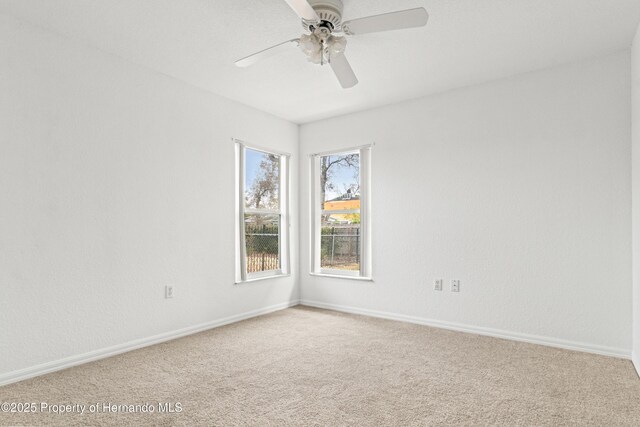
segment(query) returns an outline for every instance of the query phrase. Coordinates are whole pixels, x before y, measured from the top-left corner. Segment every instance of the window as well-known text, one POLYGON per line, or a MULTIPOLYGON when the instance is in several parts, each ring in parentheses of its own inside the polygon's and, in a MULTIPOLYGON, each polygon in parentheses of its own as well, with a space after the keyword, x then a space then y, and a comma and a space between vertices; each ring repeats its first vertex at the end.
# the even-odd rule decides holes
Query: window
POLYGON ((313 225, 312 242, 312 274, 332 275, 367 279, 371 279, 370 206, 370 159, 371 145, 363 148, 342 152, 312 155, 313 185, 312 192, 312 221, 313 225))
POLYGON ((286 154, 273 152, 248 146, 236 140, 237 191, 236 204, 237 208, 236 223, 236 283, 289 274, 289 251, 288 182, 288 162, 290 157, 286 154))

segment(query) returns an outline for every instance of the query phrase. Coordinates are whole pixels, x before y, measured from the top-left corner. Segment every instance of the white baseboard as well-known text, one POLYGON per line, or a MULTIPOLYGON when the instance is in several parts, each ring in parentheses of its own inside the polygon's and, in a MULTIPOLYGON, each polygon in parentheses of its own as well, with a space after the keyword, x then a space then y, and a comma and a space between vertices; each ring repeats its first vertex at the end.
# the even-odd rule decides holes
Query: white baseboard
POLYGON ((0 386, 6 385, 49 373, 113 356, 119 354, 164 342, 247 319, 298 305, 299 300, 282 303, 240 314, 164 333, 93 351, 14 371, 0 375, 0 386))
POLYGON ((639 377, 640 379, 640 354, 633 352, 632 355, 632 362, 634 366, 639 377))
MULTIPOLYGON (((571 341, 541 336, 520 333, 456 323, 431 319, 353 307, 306 300, 300 300, 301 305, 343 312, 411 323, 445 329, 518 341, 596 354, 626 359, 631 359, 631 354, 630 350, 571 341)), ((636 364, 636 368, 640 368, 640 364, 636 364)))

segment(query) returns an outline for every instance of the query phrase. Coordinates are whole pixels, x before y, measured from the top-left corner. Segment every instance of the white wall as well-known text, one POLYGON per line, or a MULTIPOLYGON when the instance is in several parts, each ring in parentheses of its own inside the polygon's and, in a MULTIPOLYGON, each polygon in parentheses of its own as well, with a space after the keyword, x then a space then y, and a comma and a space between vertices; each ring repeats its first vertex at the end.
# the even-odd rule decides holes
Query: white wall
POLYGON ((632 113, 632 193, 633 205, 632 212, 633 234, 633 351, 633 361, 637 371, 640 375, 640 26, 631 48, 632 113))
MULTIPOLYGON (((297 223, 294 216, 292 234, 293 276, 234 286, 234 152, 231 137, 293 153, 293 175, 297 174, 298 126, 222 98, 39 29, 0 15, 0 381, 14 378, 17 370, 280 304, 297 300, 297 223), (171 300, 164 300, 164 285, 174 284, 176 296, 171 300)), ((296 210, 298 187, 293 179, 292 204, 296 210)))
MULTIPOLYGON (((304 302, 324 306, 341 306, 353 311, 407 318, 450 326, 629 357, 631 346, 631 278, 630 61, 628 52, 354 114, 301 126, 301 197, 308 193, 308 154, 376 142, 372 155, 374 283, 309 276, 309 234, 301 233, 301 294, 304 302), (433 291, 433 278, 445 278, 446 291, 433 291), (462 280, 460 294, 449 292, 450 279, 462 280)), ((301 230, 309 227, 308 201, 301 198, 301 230)))

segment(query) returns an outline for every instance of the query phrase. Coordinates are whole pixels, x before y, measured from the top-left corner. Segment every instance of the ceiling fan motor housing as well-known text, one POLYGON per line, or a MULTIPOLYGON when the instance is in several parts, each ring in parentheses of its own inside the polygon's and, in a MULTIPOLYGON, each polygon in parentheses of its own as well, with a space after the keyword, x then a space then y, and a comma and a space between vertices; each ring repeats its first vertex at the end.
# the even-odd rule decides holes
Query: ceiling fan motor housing
POLYGON ((318 27, 323 27, 327 28, 331 31, 339 31, 341 26, 342 21, 343 5, 342 0, 309 0, 309 3, 315 11, 320 19, 320 24, 312 21, 302 20, 303 29, 313 32, 318 27))

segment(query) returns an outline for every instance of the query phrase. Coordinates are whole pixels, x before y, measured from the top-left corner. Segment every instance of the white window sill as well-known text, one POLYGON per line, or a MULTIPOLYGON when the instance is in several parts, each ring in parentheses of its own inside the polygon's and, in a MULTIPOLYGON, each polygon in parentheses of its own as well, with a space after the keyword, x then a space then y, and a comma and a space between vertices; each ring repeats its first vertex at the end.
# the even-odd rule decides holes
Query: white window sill
POLYGON ((341 275, 322 273, 312 273, 314 272, 310 273, 311 276, 324 277, 331 278, 346 279, 350 280, 363 281, 372 282, 374 281, 372 277, 351 276, 347 275, 341 275))
POLYGON ((292 275, 288 274, 276 274, 272 275, 268 275, 259 277, 255 277, 249 278, 243 281, 236 281, 235 284, 237 285, 242 284, 259 281, 270 279, 286 277, 290 277, 292 275))

